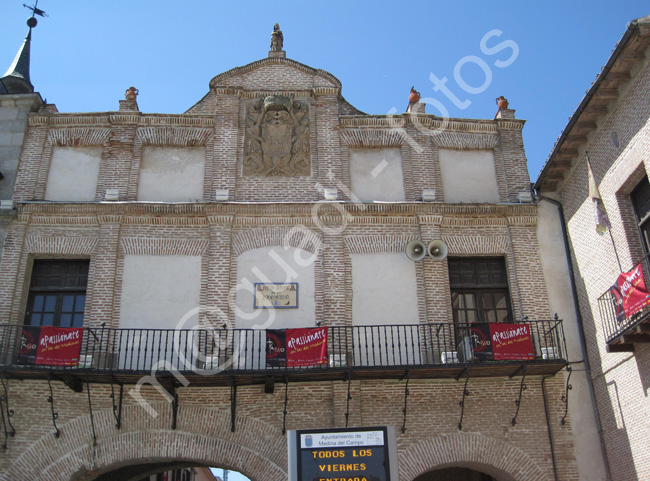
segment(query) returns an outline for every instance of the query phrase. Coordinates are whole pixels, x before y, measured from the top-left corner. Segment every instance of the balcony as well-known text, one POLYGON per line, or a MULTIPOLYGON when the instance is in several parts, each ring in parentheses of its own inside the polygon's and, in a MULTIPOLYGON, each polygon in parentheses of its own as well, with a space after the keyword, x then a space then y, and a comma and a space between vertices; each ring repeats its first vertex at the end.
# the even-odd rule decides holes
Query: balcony
MULTIPOLYGON (((24 325, 0 325, 0 371, 6 378, 25 379, 54 379, 63 381, 77 391, 83 382, 131 384, 148 374, 177 384, 181 375, 194 386, 265 384, 270 382, 402 378, 408 370, 409 378, 458 378, 464 374, 473 377, 512 376, 522 372, 523 365, 527 375, 555 374, 566 365, 566 349, 562 320, 525 321, 532 351, 526 359, 491 360, 476 354, 469 326, 445 323, 410 325, 356 326, 327 327, 326 355, 322 364, 298 367, 273 367, 267 360, 267 335, 265 330, 237 329, 193 329, 189 330, 86 328, 82 330, 80 354, 71 366, 57 366, 19 363, 19 351, 24 325)), ((500 324, 507 328, 516 324, 500 324)))
POLYGON ((598 298, 598 305, 608 352, 634 352, 634 344, 650 342, 650 294, 645 287, 650 285, 648 274, 650 270, 650 255, 646 255, 631 271, 621 274, 617 280, 612 284, 624 290, 629 289, 624 294, 630 296, 624 302, 619 288, 619 293, 614 292, 613 288, 609 289, 598 298), (638 285, 632 286, 636 281, 642 281, 638 285))

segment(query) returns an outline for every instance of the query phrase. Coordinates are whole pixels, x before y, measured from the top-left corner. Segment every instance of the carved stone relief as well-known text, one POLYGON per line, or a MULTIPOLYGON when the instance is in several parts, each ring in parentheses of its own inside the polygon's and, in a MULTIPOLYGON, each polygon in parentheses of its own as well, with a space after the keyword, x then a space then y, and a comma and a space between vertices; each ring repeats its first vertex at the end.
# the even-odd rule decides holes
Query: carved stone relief
POLYGON ((309 140, 310 126, 307 104, 292 98, 277 95, 273 95, 257 101, 249 107, 246 119, 246 126, 243 168, 243 175, 250 176, 286 176, 290 177, 307 176, 311 175, 310 146, 309 140))

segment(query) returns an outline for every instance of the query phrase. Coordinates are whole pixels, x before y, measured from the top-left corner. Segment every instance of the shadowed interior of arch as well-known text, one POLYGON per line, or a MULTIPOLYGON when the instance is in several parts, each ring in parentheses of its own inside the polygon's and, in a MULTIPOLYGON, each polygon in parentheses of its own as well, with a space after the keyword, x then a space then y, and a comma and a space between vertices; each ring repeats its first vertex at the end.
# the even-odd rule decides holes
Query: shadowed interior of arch
POLYGON ((136 464, 123 467, 101 474, 92 481, 156 481, 160 480, 169 481, 244 481, 249 480, 244 475, 236 471, 213 468, 207 466, 189 462, 179 461, 160 461, 162 462, 136 464))

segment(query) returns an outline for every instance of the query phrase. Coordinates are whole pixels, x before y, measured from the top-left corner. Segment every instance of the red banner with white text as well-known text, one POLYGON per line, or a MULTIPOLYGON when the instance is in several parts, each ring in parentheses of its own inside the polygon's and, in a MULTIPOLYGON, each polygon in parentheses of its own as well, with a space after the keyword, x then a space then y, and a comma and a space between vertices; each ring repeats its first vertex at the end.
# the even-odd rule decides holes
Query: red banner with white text
POLYGON ((621 273, 615 283, 610 289, 610 294, 614 303, 618 322, 622 322, 626 318, 630 318, 650 303, 650 293, 646 288, 641 264, 638 264, 635 268, 627 272, 621 273))
POLYGON ((83 334, 83 328, 61 328, 49 326, 25 326, 22 330, 19 352, 17 362, 21 364, 27 364, 49 366, 74 366, 78 364, 83 334))
POLYGON ((328 328, 297 328, 282 330, 266 330, 266 345, 267 367, 293 367, 312 366, 322 364, 327 364, 327 350, 328 328))
POLYGON ((533 360, 535 356, 531 334, 529 325, 525 324, 495 323, 489 323, 493 360, 533 360))

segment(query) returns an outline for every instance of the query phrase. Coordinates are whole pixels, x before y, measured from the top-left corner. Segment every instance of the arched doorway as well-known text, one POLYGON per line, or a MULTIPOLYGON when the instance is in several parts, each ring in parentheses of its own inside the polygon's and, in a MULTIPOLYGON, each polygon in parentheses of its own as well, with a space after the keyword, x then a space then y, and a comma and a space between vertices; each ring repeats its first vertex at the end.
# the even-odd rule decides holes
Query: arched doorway
POLYGON ((501 481, 488 474, 468 468, 458 467, 451 467, 432 471, 422 474, 413 481, 501 481))

